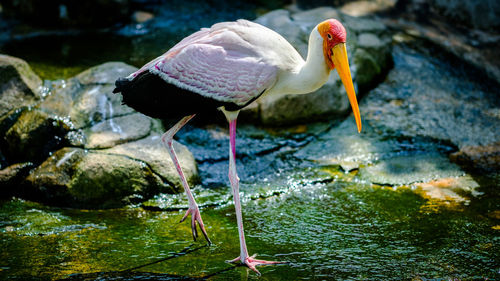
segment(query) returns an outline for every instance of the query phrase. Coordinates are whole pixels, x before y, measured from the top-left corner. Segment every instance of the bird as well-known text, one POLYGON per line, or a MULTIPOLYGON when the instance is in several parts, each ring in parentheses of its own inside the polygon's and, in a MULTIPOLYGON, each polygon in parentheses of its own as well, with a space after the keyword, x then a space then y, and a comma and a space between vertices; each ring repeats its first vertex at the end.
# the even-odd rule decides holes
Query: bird
POLYGON ((276 32, 262 25, 251 21, 241 19, 236 21, 217 23, 208 28, 203 28, 183 39, 162 55, 147 63, 138 70, 125 77, 116 79, 114 93, 121 93, 123 103, 144 114, 156 118, 180 120, 162 135, 161 139, 166 147, 179 176, 188 199, 189 206, 181 220, 181 223, 191 214, 191 227, 194 240, 198 237, 197 224, 209 245, 211 244, 197 204, 186 180, 173 147, 173 136, 187 123, 198 114, 213 112, 217 108, 224 114, 229 124, 229 180, 233 196, 240 244, 240 256, 227 262, 235 263, 240 262, 260 275, 255 266, 282 263, 278 261, 257 260, 255 256, 249 256, 245 239, 241 206, 239 195, 239 179, 236 169, 236 124, 239 111, 256 100, 265 97, 276 97, 289 94, 305 94, 315 91, 327 82, 331 70, 336 69, 346 90, 359 132, 362 128, 359 110, 348 61, 346 45, 346 28, 336 19, 327 19, 316 25, 309 35, 308 51, 306 61, 289 42, 276 32))

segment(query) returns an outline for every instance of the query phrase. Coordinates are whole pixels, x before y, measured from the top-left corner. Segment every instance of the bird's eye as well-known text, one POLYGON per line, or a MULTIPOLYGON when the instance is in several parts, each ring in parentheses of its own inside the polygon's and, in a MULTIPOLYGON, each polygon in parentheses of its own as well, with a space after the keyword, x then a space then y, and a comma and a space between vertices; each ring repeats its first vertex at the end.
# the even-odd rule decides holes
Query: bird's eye
POLYGON ((332 40, 332 36, 329 32, 327 35, 328 40, 332 40))

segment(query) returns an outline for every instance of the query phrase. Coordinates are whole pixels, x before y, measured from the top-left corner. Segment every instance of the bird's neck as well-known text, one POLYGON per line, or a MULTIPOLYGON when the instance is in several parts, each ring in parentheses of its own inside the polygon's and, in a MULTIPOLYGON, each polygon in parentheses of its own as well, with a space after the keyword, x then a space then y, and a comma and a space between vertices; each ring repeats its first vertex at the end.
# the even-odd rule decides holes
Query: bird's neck
POLYGON ((324 57, 322 44, 323 40, 316 28, 314 28, 310 35, 309 40, 308 52, 306 61, 302 65, 298 66, 296 70, 291 73, 287 80, 287 85, 288 91, 283 91, 289 94, 303 94, 315 91, 327 82, 330 74, 330 69, 327 65, 324 57))

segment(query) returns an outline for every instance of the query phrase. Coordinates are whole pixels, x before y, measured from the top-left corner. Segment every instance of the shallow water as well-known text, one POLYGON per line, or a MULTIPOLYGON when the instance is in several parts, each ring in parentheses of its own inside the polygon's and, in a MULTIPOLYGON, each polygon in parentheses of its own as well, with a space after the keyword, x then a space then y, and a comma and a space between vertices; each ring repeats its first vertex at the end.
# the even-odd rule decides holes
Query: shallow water
MULTIPOLYGON (((316 280, 331 278, 346 279, 397 279, 418 277, 433 278, 497 278, 500 265, 498 226, 499 220, 498 213, 492 213, 498 206, 498 194, 492 194, 494 186, 483 188, 484 196, 472 201, 469 206, 450 206, 439 201, 424 199, 406 187, 394 188, 373 186, 350 181, 348 177, 326 184, 306 185, 291 189, 287 193, 256 200, 245 197, 243 208, 249 253, 258 253, 260 258, 291 262, 285 265, 261 267, 262 280, 272 280, 282 278, 316 280)), ((94 210, 78 210, 51 208, 20 200, 3 202, 0 208, 0 246, 4 249, 0 254, 0 279, 30 279, 34 278, 53 279, 66 278, 78 280, 100 276, 101 280, 138 279, 142 276, 153 278, 207 277, 211 280, 228 279, 257 279, 257 276, 243 267, 234 267, 223 262, 238 256, 239 250, 233 205, 202 209, 202 215, 214 245, 208 248, 203 240, 193 243, 188 222, 178 224, 182 211, 160 212, 150 211, 137 207, 104 211, 94 210)))

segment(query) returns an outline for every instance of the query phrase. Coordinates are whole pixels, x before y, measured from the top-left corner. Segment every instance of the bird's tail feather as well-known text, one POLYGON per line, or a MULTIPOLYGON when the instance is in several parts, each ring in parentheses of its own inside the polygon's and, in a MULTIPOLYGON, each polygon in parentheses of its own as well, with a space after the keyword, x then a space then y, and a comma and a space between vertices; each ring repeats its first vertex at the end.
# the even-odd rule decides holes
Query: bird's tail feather
POLYGON ((125 78, 119 78, 115 83, 115 88, 113 91, 113 93, 118 93, 123 92, 128 88, 130 87, 131 82, 129 79, 125 78))

